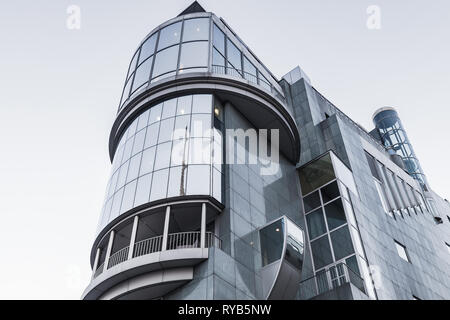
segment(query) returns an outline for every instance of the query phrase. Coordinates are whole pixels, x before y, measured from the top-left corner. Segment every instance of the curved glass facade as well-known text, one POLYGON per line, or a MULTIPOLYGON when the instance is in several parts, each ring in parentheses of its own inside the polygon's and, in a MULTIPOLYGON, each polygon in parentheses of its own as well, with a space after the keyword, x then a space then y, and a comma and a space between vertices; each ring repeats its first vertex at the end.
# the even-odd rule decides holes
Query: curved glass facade
POLYGON ((207 195, 212 196, 220 202, 222 198, 222 154, 223 142, 222 125, 218 116, 221 112, 221 107, 211 94, 184 95, 150 107, 130 124, 122 136, 115 152, 110 179, 107 186, 106 195, 99 228, 101 229, 121 214, 133 208, 146 203, 161 199, 187 195, 207 195))
POLYGON ((419 162, 410 143, 399 117, 396 111, 392 109, 386 109, 376 114, 373 120, 376 127, 379 132, 383 142, 389 153, 401 156, 407 170, 410 175, 421 183, 421 185, 426 185, 426 180, 419 162))
POLYGON ((211 16, 204 17, 193 18, 177 21, 154 32, 143 42, 134 55, 130 64, 125 83, 119 108, 119 112, 127 99, 136 92, 150 83, 154 83, 164 78, 189 72, 205 72, 209 71, 213 73, 227 75, 244 79, 255 85, 259 86, 277 96, 280 100, 285 101, 281 89, 275 80, 268 80, 269 76, 265 69, 252 54, 244 52, 243 44, 237 45, 240 41, 233 40, 216 23, 211 21, 211 16), (213 54, 210 58, 210 49, 213 54), (210 36, 211 30, 212 23, 212 36, 210 36))

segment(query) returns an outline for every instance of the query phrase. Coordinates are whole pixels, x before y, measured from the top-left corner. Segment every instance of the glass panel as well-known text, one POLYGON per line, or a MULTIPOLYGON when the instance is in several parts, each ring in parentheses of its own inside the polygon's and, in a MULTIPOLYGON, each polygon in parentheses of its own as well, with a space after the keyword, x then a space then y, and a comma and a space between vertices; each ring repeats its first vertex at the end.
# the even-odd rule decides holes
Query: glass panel
POLYGON ((210 166, 206 165, 190 165, 188 171, 187 194, 192 195, 210 195, 210 166))
POLYGON ((120 169, 117 183, 116 190, 124 186, 124 185, 126 181, 127 171, 128 173, 129 160, 122 165, 120 169))
POLYGON ((147 149, 143 152, 141 167, 140 170, 140 174, 141 176, 145 174, 149 173, 153 171, 155 155, 156 146, 151 148, 147 149))
POLYGON ((192 116, 191 129, 191 137, 210 137, 211 135, 211 115, 209 114, 193 114, 192 116))
POLYGON ((134 155, 142 151, 143 150, 144 142, 145 142, 146 130, 144 129, 137 133, 135 137, 134 142, 132 153, 132 155, 134 155))
POLYGON ((151 124, 153 123, 161 120, 162 104, 158 104, 158 105, 152 107, 150 110, 149 124, 151 124))
POLYGON ((327 232, 323 215, 322 208, 320 208, 306 216, 308 227, 309 235, 310 239, 313 239, 318 237, 322 235, 327 232))
POLYGON ((146 137, 144 147, 145 149, 149 147, 154 146, 157 144, 158 137, 160 124, 159 122, 158 122, 148 126, 146 134, 146 137))
POLYGON ((147 126, 150 112, 150 110, 148 110, 139 116, 138 121, 137 131, 141 131, 143 129, 147 126))
POLYGON ((140 153, 138 154, 132 158, 131 158, 126 181, 127 183, 137 178, 139 172, 142 154, 143 153, 140 153))
POLYGON ((168 175, 169 171, 170 170, 167 169, 163 170, 157 171, 153 173, 153 179, 150 198, 150 201, 153 201, 165 198, 167 193, 167 191, 168 175))
POLYGON ((165 120, 161 121, 160 130, 159 132, 158 143, 166 142, 171 140, 172 138, 174 126, 175 119, 174 118, 170 118, 165 120))
POLYGON ((193 98, 193 104, 192 113, 209 113, 209 115, 212 111, 212 97, 213 96, 205 94, 207 95, 199 94, 201 95, 194 95, 193 98))
POLYGON ((152 78, 154 78, 158 76, 171 71, 175 71, 177 67, 178 57, 179 45, 171 47, 160 52, 156 54, 155 62, 153 71, 152 78))
POLYGON ((319 194, 319 192, 317 191, 309 195, 303 199, 305 212, 306 213, 320 206, 321 204, 319 194))
MULTIPOLYGON (((225 65, 225 59, 214 47, 213 52, 213 58, 212 65, 215 66, 220 66, 224 67, 225 65)), ((214 69, 213 68, 214 72, 220 73, 224 73, 224 70, 219 69, 219 70, 214 69)))
POLYGON ((203 138, 190 138, 189 141, 189 164, 211 164, 211 140, 203 138))
POLYGON ((346 218, 345 213, 341 199, 337 199, 336 201, 330 203, 325 206, 325 209, 327 220, 329 230, 335 229, 336 228, 346 223, 346 218))
POLYGON ((186 182, 187 172, 186 168, 184 168, 180 166, 176 167, 174 167, 170 168, 169 183, 168 189, 168 193, 167 197, 172 197, 184 195, 186 194, 186 182))
POLYGON ((304 243, 303 231, 288 219, 285 219, 286 223, 287 231, 287 238, 285 258, 290 264, 300 270, 301 270, 302 263, 303 259, 304 243))
POLYGON ((153 58, 149 58, 144 62, 137 68, 134 80, 132 92, 136 91, 136 90, 149 81, 150 74, 153 58))
POLYGON ((131 74, 135 71, 137 59, 139 54, 139 50, 138 49, 132 59, 131 64, 130 62, 129 69, 127 75, 127 79, 130 78, 131 74))
POLYGON ((158 50, 160 50, 169 46, 180 42, 181 28, 181 22, 178 22, 173 24, 166 27, 160 31, 160 34, 158 46, 158 50))
POLYGON ((189 96, 187 96, 179 97, 178 100, 177 115, 182 115, 191 113, 192 97, 190 94, 189 96))
POLYGON ((220 202, 222 201, 222 175, 218 170, 214 169, 213 170, 213 197, 220 202))
POLYGON ((123 188, 118 191, 115 193, 113 201, 110 216, 110 221, 114 219, 118 216, 121 204, 124 188, 123 188))
POLYGON ((228 61, 234 69, 240 71, 242 70, 241 61, 241 52, 228 38, 227 41, 227 54, 228 61))
POLYGON ((174 140, 181 139, 185 139, 189 137, 190 127, 190 115, 188 114, 189 115, 177 116, 175 122, 175 126, 173 138, 174 140))
POLYGON ((327 235, 312 242, 311 243, 311 248, 313 256, 314 261, 314 265, 316 269, 319 269, 333 262, 328 236, 327 235))
POLYGON ((157 33, 156 33, 153 35, 145 41, 141 48, 141 51, 139 60, 139 64, 143 61, 149 57, 154 54, 155 50, 156 43, 157 37, 157 33))
POLYGON ((200 18, 196 19, 193 19, 185 20, 184 24, 183 33, 183 41, 200 40, 208 40, 209 38, 209 18, 200 18))
POLYGON ((133 206, 136 188, 136 181, 133 181, 125 186, 123 198, 120 212, 122 213, 127 211, 131 209, 133 206))
POLYGON ((208 63, 208 42, 191 42, 189 43, 184 43, 181 48, 180 65, 179 69, 197 67, 207 67, 208 63))
POLYGON ((131 85, 133 81, 132 77, 131 77, 126 84, 124 88, 123 95, 122 94, 121 104, 127 100, 130 94, 131 85))
POLYGON ((216 49, 224 55, 225 55, 225 36, 223 32, 214 24, 213 31, 213 44, 216 49))
POLYGON ((183 165, 188 163, 188 156, 189 140, 185 139, 179 139, 173 141, 173 146, 171 156, 171 166, 176 166, 183 165))
POLYGON ((160 119, 166 119, 172 117, 174 117, 176 113, 177 104, 177 100, 176 98, 174 99, 168 100, 163 103, 163 107, 162 118, 160 119))
POLYGON ((157 150, 155 160, 155 165, 154 169, 155 171, 169 167, 170 162, 171 158, 171 148, 172 144, 171 142, 167 142, 167 143, 160 144, 157 146, 157 150))
POLYGON ((354 253, 354 250, 348 226, 345 226, 341 228, 334 231, 330 234, 334 252, 335 258, 337 260, 339 260, 354 253))
POLYGON ((256 84, 257 82, 257 70, 255 66, 244 56, 243 60, 244 64, 244 77, 248 80, 256 84))
POLYGON ((351 257, 346 259, 345 262, 349 269, 353 272, 358 275, 360 275, 360 273, 357 261, 356 255, 355 255, 351 257))
POLYGON ((322 199, 323 203, 326 203, 340 196, 340 194, 338 186, 337 181, 334 182, 326 186, 321 189, 322 199))
POLYGON ((271 86, 269 82, 262 73, 258 71, 258 77, 259 85, 263 87, 264 88, 269 91, 271 90, 271 86))
POLYGON ((135 199, 134 206, 136 207, 140 205, 148 202, 149 200, 151 185, 152 178, 152 174, 148 174, 141 177, 137 180, 137 186, 135 199))
POLYGON ((284 223, 283 219, 281 219, 263 228, 259 231, 260 235, 262 264, 262 268, 263 267, 270 264, 280 259, 282 254, 284 241, 284 223))
POLYGON ((300 169, 299 175, 302 188, 302 193, 307 194, 330 181, 336 178, 335 177, 330 155, 329 153, 300 169))

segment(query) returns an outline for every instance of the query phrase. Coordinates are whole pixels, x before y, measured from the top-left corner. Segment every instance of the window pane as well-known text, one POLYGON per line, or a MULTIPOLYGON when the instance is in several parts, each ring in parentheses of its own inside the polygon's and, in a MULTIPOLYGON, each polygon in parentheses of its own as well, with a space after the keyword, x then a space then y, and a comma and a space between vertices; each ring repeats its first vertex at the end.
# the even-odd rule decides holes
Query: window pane
POLYGON ((307 194, 330 181, 335 179, 334 169, 332 164, 330 154, 328 153, 317 160, 311 163, 300 169, 299 175, 302 188, 302 193, 307 194))
POLYGON ((136 91, 136 90, 149 81, 151 67, 153 58, 150 58, 140 65, 136 71, 136 72, 134 80, 132 92, 136 91))
POLYGON ((341 228, 330 233, 331 239, 336 260, 339 260, 354 253, 354 250, 348 226, 345 226, 341 228))
POLYGON ((171 45, 175 44, 180 42, 181 26, 181 22, 178 22, 173 24, 166 27, 160 31, 160 35, 159 39, 158 50, 160 50, 171 45))
POLYGON ((173 131, 174 127, 174 118, 171 118, 161 121, 160 130, 158 139, 158 143, 166 142, 171 140, 172 138, 173 131))
POLYGON ((318 269, 323 267, 333 262, 328 236, 325 236, 312 242, 311 243, 311 248, 313 256, 315 268, 318 269))
POLYGON ((340 196, 340 194, 338 186, 337 181, 334 182, 322 188, 321 191, 323 203, 326 203, 340 196))
POLYGON ((207 67, 208 61, 208 42, 192 42, 188 43, 184 43, 181 48, 180 65, 180 69, 186 68, 199 67, 207 67))
POLYGON ((185 195, 186 191, 187 169, 187 167, 184 168, 180 166, 176 167, 174 167, 170 168, 169 183, 168 189, 168 193, 167 197, 173 197, 178 196, 185 195), (182 173, 184 173, 184 176, 182 176, 182 173))
POLYGON ((155 171, 169 167, 171 156, 171 148, 172 144, 171 142, 167 142, 167 143, 160 144, 157 146, 157 150, 155 160, 155 165, 154 169, 155 171))
POLYGON ((163 106, 162 119, 166 119, 172 117, 174 117, 176 112, 177 99, 175 98, 176 99, 171 99, 164 102, 163 106))
POLYGON ((341 199, 337 199, 336 201, 330 203, 325 206, 325 209, 327 220, 329 230, 335 229, 336 228, 346 223, 346 218, 345 213, 341 199))
POLYGON ((122 94, 121 104, 127 100, 130 94, 131 85, 133 81, 132 77, 131 77, 126 84, 124 88, 123 95, 122 94))
POLYGON ((141 51, 139 60, 139 64, 143 61, 149 57, 154 54, 155 50, 157 35, 157 33, 156 33, 153 35, 145 41, 141 48, 141 51))
POLYGON ((152 78, 154 78, 160 75, 171 71, 175 71, 177 67, 179 46, 178 45, 169 48, 157 53, 156 55, 152 78))
POLYGON ((255 66, 244 56, 244 60, 243 58, 244 64, 244 75, 246 79, 256 84, 257 82, 257 70, 255 66))
POLYGON ((222 201, 222 174, 218 171, 219 170, 213 169, 213 197, 220 202, 222 201))
MULTIPOLYGON (((213 52, 213 58, 212 65, 215 66, 220 66, 224 67, 225 65, 225 59, 214 47, 213 52)), ((220 73, 224 73, 221 67, 219 70, 215 69, 214 68, 214 72, 220 73)))
POLYGON ((139 131, 143 129, 147 126, 148 122, 149 114, 150 114, 150 110, 148 110, 139 116, 138 121, 137 131, 139 131))
POLYGON ((162 170, 154 172, 153 177, 151 192, 150 201, 153 201, 161 199, 166 197, 167 189, 168 176, 169 170, 165 169, 166 170, 162 170))
POLYGON ((177 115, 182 115, 186 114, 191 113, 192 97, 193 96, 190 95, 181 97, 178 98, 177 115))
POLYGON ((123 164, 120 169, 117 183, 116 190, 124 186, 126 181, 127 171, 128 173, 129 160, 123 164))
POLYGON ((265 227, 259 231, 260 235, 262 264, 263 267, 267 265, 280 259, 282 254, 284 241, 284 226, 283 221, 281 219, 265 227))
POLYGON ((209 189, 210 185, 210 166, 206 165, 190 165, 188 169, 187 193, 187 194, 192 195, 210 195, 209 189))
POLYGON ((161 120, 162 104, 158 104, 158 105, 152 107, 150 110, 149 124, 151 124, 153 123, 161 120))
POLYGON ((131 181, 132 181, 138 177, 139 170, 140 168, 141 158, 142 154, 140 153, 138 154, 132 158, 131 158, 126 181, 127 183, 131 181))
POLYGON ((189 164, 211 164, 211 140, 206 138, 191 138, 189 141, 189 164))
POLYGON ((213 31, 213 44, 216 49, 224 55, 225 55, 225 36, 223 32, 214 24, 213 31))
POLYGON ((144 147, 145 149, 149 147, 154 146, 158 143, 157 142, 159 131, 160 123, 158 122, 148 126, 147 130, 145 143, 144 147))
POLYGON ((137 133, 135 137, 134 142, 133 148, 132 155, 134 155, 142 151, 143 149, 144 144, 145 140, 146 130, 144 129, 137 133))
POLYGON ((406 247, 404 246, 400 243, 396 241, 395 240, 395 245, 399 256, 404 260, 408 262, 410 262, 407 252, 406 247))
POLYGON ((192 113, 211 113, 212 111, 212 96, 210 95, 194 95, 193 98, 193 102, 192 113))
POLYGON ((322 235, 326 232, 326 228, 322 210, 322 208, 320 208, 306 216, 307 219, 309 235, 310 239, 313 239, 318 237, 322 235))
POLYGON ((151 147, 153 148, 146 149, 143 153, 141 164, 140 173, 141 176, 151 172, 153 171, 156 147, 151 147))
POLYGON ((130 78, 131 74, 135 71, 137 60, 139 54, 139 50, 137 50, 137 51, 133 57, 131 62, 129 66, 129 69, 127 75, 127 79, 130 78))
POLYGON ((188 162, 188 154, 189 140, 187 139, 179 139, 173 141, 173 144, 171 156, 171 166, 178 166, 189 163, 188 162))
POLYGON ((135 194, 136 186, 136 181, 133 181, 125 186, 123 198, 120 212, 122 213, 127 211, 130 210, 133 206, 135 194))
POLYGON ((113 201, 110 216, 110 221, 116 218, 119 214, 122 198, 124 190, 124 188, 123 188, 118 191, 115 193, 113 201))
POLYGON ((150 191, 152 178, 152 174, 148 174, 141 177, 137 180, 137 186, 135 200, 134 206, 136 207, 149 201, 150 191))
POLYGON ((184 24, 183 35, 183 41, 200 40, 208 40, 209 38, 209 18, 201 18, 197 19, 193 19, 185 20, 184 24))
POLYGON ((192 115, 191 128, 191 137, 210 137, 211 135, 211 115, 209 114, 194 114, 192 115))
POLYGON ((315 192, 309 195, 303 199, 305 213, 307 213, 312 210, 320 206, 321 204, 320 200, 319 193, 318 191, 315 192))
POLYGON ((189 115, 177 116, 175 122, 175 126, 173 138, 175 140, 181 139, 185 139, 189 137, 190 127, 190 115, 188 114, 189 115))
POLYGON ((228 62, 232 65, 231 66, 239 71, 243 70, 242 69, 241 64, 241 52, 228 38, 227 43, 228 62))

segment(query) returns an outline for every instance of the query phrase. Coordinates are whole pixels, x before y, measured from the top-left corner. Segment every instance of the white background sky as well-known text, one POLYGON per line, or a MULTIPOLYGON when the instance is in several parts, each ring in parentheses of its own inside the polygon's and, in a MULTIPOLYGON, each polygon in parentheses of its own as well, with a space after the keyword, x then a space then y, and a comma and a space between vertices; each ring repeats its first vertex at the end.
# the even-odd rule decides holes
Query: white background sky
MULTIPOLYGON (((89 257, 109 173, 108 137, 118 104, 127 67, 137 45, 152 28, 177 15, 190 4, 191 0, 134 0, 124 1, 88 0, 17 0, 0 2, 0 286, 0 299, 79 299, 90 278, 89 257), (81 7, 81 30, 67 30, 66 25, 66 9, 71 3, 81 7)), ((310 77, 314 86, 331 101, 367 129, 372 129, 371 115, 377 108, 388 105, 397 108, 432 188, 444 197, 450 197, 449 142, 450 110, 448 100, 450 85, 450 2, 446 0, 346 0, 281 0, 273 1, 251 0, 202 0, 200 4, 224 18, 274 74, 280 77, 299 64, 310 77), (368 5, 378 5, 381 9, 381 30, 369 30, 366 26, 368 5)))

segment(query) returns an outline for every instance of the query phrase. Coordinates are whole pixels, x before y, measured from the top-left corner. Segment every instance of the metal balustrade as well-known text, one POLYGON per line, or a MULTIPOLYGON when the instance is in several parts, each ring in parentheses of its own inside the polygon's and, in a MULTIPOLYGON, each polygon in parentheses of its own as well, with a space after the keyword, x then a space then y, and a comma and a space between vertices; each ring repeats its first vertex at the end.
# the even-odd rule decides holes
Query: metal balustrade
POLYGON ((352 270, 344 263, 339 263, 318 272, 314 276, 304 280, 300 284, 300 299, 307 300, 324 293, 332 290, 347 283, 351 283, 364 293, 366 292, 363 278, 352 270))
MULTIPOLYGON (((201 231, 194 231, 192 232, 184 232, 168 234, 167 237, 167 245, 166 250, 175 250, 193 248, 201 248, 201 231)), ((145 239, 135 243, 132 257, 134 258, 157 252, 163 251, 163 235, 145 239)), ((128 260, 130 247, 127 246, 111 255, 107 263, 109 269, 127 260, 128 260)), ((220 248, 222 247, 221 239, 211 232, 205 232, 205 248, 215 247, 220 248)), ((103 262, 94 273, 93 277, 95 278, 103 272, 104 264, 103 262)))
POLYGON ((163 237, 162 235, 150 238, 137 242, 134 247, 133 257, 137 257, 161 251, 162 247, 162 243, 163 237))
POLYGON ((127 260, 128 258, 129 247, 128 246, 124 248, 111 255, 109 259, 108 268, 110 268, 127 260))

